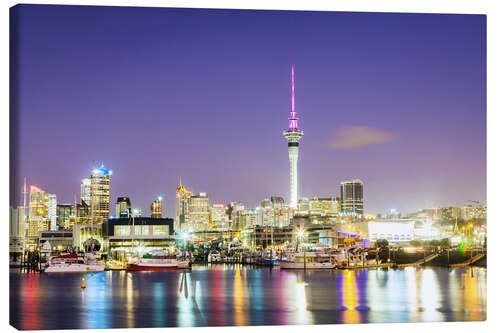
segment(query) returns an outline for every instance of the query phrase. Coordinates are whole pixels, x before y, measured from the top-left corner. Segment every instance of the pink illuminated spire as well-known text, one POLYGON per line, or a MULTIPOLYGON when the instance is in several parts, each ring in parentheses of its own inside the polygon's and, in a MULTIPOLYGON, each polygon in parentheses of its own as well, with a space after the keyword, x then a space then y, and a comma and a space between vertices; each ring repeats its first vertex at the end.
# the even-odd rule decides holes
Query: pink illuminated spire
POLYGON ((292 63, 292 73, 291 94, 291 109, 289 119, 289 126, 288 131, 290 132, 294 132, 299 131, 298 126, 298 118, 295 111, 295 90, 294 71, 294 67, 292 63))

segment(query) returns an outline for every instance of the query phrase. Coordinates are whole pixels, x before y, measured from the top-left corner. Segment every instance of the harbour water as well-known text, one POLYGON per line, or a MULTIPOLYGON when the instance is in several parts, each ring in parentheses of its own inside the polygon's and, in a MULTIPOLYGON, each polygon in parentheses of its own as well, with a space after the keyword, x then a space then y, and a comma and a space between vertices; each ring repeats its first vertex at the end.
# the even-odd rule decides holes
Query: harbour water
POLYGON ((107 271, 99 273, 64 273, 58 274, 40 273, 21 273, 13 269, 10 274, 10 322, 14 327, 27 330, 50 329, 149 327, 188 326, 321 324, 400 322, 476 321, 486 320, 486 268, 471 267, 451 269, 441 268, 374 269, 370 270, 282 270, 229 264, 225 265, 195 265, 191 271, 107 271), (82 278, 86 280, 86 289, 80 289, 82 278))

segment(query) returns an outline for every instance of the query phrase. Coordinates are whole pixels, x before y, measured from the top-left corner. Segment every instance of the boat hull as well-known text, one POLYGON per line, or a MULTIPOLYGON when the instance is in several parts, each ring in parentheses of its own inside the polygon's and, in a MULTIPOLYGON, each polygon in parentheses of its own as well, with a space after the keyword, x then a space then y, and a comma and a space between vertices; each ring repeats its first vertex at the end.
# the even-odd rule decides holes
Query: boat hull
POLYGON ((105 267, 106 266, 98 264, 96 265, 74 264, 70 265, 61 265, 49 266, 43 271, 46 273, 70 273, 75 272, 73 273, 90 272, 100 272, 104 271, 105 267))
MULTIPOLYGON (((331 269, 335 268, 335 265, 329 262, 325 263, 313 263, 315 262, 309 263, 308 261, 305 266, 306 269, 331 269)), ((304 263, 302 262, 281 262, 280 265, 280 269, 304 269, 304 263)))
POLYGON ((126 269, 128 270, 135 271, 145 270, 149 271, 156 270, 174 270, 178 268, 178 264, 172 265, 156 265, 158 266, 152 265, 145 265, 129 264, 126 269))

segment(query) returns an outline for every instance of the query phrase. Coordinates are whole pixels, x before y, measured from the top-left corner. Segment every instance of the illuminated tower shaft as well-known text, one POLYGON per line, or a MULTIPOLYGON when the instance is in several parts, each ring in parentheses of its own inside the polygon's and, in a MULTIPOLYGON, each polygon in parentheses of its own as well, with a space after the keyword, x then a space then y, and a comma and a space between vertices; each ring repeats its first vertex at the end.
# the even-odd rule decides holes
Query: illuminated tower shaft
POLYGON ((289 124, 288 129, 283 132, 283 133, 288 142, 288 149, 290 168, 290 193, 289 206, 293 208, 297 208, 298 196, 298 172, 299 142, 304 133, 298 129, 298 118, 295 111, 294 67, 292 66, 291 100, 291 109, 289 117, 289 124))

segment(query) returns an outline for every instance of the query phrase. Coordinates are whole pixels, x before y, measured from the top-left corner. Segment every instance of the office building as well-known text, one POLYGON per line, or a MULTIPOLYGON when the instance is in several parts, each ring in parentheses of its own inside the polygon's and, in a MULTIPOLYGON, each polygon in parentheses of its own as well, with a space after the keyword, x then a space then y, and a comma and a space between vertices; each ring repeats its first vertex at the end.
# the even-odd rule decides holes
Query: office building
POLYGON ((103 223, 102 228, 102 236, 104 240, 104 249, 109 251, 114 258, 114 251, 122 251, 133 246, 140 246, 147 252, 156 249, 163 249, 175 244, 173 219, 169 218, 161 218, 161 219, 146 217, 139 217, 134 219, 133 226, 129 218, 111 218, 103 223))
POLYGON ((77 224, 86 224, 91 223, 90 214, 90 207, 83 200, 81 203, 76 205, 76 215, 75 212, 75 204, 59 204, 56 206, 57 224, 57 230, 68 229, 72 229, 76 219, 77 224))
POLYGON ((178 186, 176 189, 176 205, 175 222, 174 220, 176 230, 181 231, 188 230, 187 223, 188 225, 189 207, 189 200, 192 195, 192 193, 185 188, 180 181, 178 186))
POLYGON ((33 239, 37 238, 39 231, 45 231, 50 229, 50 222, 48 214, 49 200, 49 194, 45 192, 41 189, 35 186, 31 186, 29 196, 29 211, 28 228, 27 237, 33 239))
POLYGON ((50 221, 50 230, 57 230, 57 198, 55 194, 49 194, 48 197, 48 217, 50 221))
POLYGON ((213 204, 210 209, 210 221, 211 226, 217 230, 226 230, 229 228, 229 224, 228 205, 222 204, 218 203, 220 204, 213 204))
POLYGON ((110 183, 112 171, 102 166, 93 169, 91 177, 90 197, 91 203, 91 217, 94 223, 100 224, 108 219, 110 215, 110 183))
POLYGON ((116 217, 130 217, 132 216, 132 212, 130 198, 128 197, 118 197, 117 200, 115 213, 116 217))
POLYGON ((192 195, 189 199, 189 223, 192 230, 197 231, 209 230, 210 214, 209 196, 204 191, 195 195, 192 195))
POLYGON ((152 202, 151 207, 151 217, 154 218, 162 218, 163 216, 162 203, 163 199, 162 197, 158 197, 155 201, 152 202))
POLYGON ((80 187, 80 202, 83 201, 88 205, 90 206, 91 204, 90 198, 91 194, 90 190, 91 186, 91 179, 89 178, 86 178, 82 179, 80 187))
POLYGON ((341 199, 341 213, 344 215, 361 215, 364 213, 363 192, 363 185, 362 181, 358 179, 348 180, 341 182, 341 186, 340 190, 341 194, 340 201, 341 199))

